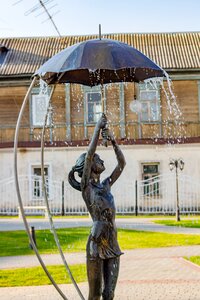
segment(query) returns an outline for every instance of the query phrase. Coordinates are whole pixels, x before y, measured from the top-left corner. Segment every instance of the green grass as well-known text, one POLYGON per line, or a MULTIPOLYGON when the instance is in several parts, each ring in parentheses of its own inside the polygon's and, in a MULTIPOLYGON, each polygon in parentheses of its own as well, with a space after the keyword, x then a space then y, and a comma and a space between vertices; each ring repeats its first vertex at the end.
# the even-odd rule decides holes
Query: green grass
MULTIPOLYGON (((0 287, 4 287, 25 286, 32 286, 47 285, 51 284, 50 281, 41 267, 33 267, 29 268, 22 268, 12 269, 0 270, 0 287)), ((58 284, 62 284, 71 283, 71 280, 64 266, 60 265, 46 267, 56 282, 58 284)), ((87 280, 86 269, 86 264, 81 264, 79 265, 74 265, 70 266, 73 275, 77 283, 79 282, 83 282, 87 280)))
POLYGON ((189 257, 186 257, 184 258, 194 263, 195 264, 199 265, 200 267, 200 256, 193 256, 189 257))
MULTIPOLYGON (((174 246, 200 245, 200 236, 198 235, 173 234, 167 233, 149 232, 120 229, 118 231, 118 239, 122 250, 130 249, 145 248, 167 247, 174 246)), ((34 254, 33 250, 30 249, 27 234, 23 231, 12 231, 8 232, 0 232, 0 256, 10 256, 17 255, 34 254)), ((90 229, 89 227, 81 228, 74 228, 58 229, 57 232, 59 239, 61 245, 64 252, 78 252, 85 251, 88 236, 90 229)), ((40 253, 58 253, 58 252, 52 233, 48 230, 36 230, 36 236, 37 246, 40 253)))
POLYGON ((118 239, 122 250, 128 249, 147 248, 155 248, 164 247, 179 246, 200 245, 200 236, 196 235, 176 234, 165 233, 153 232, 135 231, 129 230, 118 230, 118 239))
MULTIPOLYGON (((6 232, 0 232, 0 256, 6 256, 21 255, 34 254, 33 250, 30 250, 28 237, 25 231, 10 231, 6 232)), ((57 232, 60 243, 63 248, 63 251, 72 252, 85 251, 86 242, 90 229, 86 227, 86 228, 80 227, 82 228, 76 228, 58 229, 57 232)), ((37 230, 36 233, 36 240, 37 246, 41 254, 42 253, 58 253, 57 247, 54 240, 53 234, 48 230, 37 230)))
POLYGON ((154 223, 160 224, 168 226, 177 226, 181 227, 196 228, 200 228, 200 220, 198 219, 193 219, 191 220, 182 220, 178 222, 174 220, 162 220, 154 221, 154 223))

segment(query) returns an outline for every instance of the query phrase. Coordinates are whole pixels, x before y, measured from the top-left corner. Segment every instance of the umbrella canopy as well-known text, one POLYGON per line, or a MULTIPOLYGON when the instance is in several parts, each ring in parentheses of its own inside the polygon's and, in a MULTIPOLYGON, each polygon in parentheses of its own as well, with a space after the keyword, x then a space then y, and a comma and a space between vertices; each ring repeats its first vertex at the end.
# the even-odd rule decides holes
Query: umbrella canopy
POLYGON ((139 82, 148 78, 165 76, 163 68, 162 69, 142 53, 129 45, 118 41, 106 39, 95 39, 89 40, 68 47, 52 57, 39 68, 33 76, 39 76, 49 84, 60 83, 76 83, 91 86, 115 82, 139 82))

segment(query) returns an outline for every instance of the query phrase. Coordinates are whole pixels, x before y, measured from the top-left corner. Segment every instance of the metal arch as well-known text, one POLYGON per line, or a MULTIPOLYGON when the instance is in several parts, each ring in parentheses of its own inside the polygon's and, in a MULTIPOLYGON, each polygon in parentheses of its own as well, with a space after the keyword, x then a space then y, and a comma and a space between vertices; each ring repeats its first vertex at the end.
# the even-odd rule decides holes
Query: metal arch
POLYGON ((48 215, 50 225, 54 238, 55 241, 61 257, 65 267, 69 275, 71 280, 75 287, 79 295, 82 300, 86 300, 85 299, 80 290, 72 274, 64 255, 56 232, 51 213, 49 205, 47 191, 45 182, 44 167, 44 144, 45 134, 45 130, 47 123, 49 108, 51 104, 51 100, 55 89, 55 85, 53 85, 49 99, 49 101, 45 117, 45 119, 42 131, 41 144, 41 166, 42 184, 42 188, 44 193, 44 197, 48 215))
POLYGON ((21 121, 26 104, 32 89, 36 81, 36 76, 32 81, 32 82, 27 92, 23 101, 22 105, 18 118, 16 126, 14 142, 14 174, 16 190, 20 209, 25 228, 26 231, 33 249, 43 269, 51 282, 55 288, 64 300, 68 300, 68 299, 64 294, 61 289, 60 289, 47 269, 36 247, 32 237, 30 233, 28 223, 25 214, 22 200, 20 190, 18 177, 17 158, 17 150, 18 144, 19 130, 21 121))

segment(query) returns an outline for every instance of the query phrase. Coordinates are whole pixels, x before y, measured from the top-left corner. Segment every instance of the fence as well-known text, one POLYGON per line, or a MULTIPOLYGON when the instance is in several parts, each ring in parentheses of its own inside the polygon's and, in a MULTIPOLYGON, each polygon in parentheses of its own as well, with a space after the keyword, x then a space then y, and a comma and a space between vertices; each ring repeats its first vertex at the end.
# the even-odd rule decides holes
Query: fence
POLYGON ((195 178, 179 173, 178 180, 179 190, 178 188, 179 194, 177 195, 176 184, 175 172, 157 176, 148 180, 139 181, 137 184, 138 193, 136 195, 136 203, 138 198, 137 208, 139 213, 176 213, 176 206, 177 196, 180 197, 179 198, 180 213, 200 213, 200 185, 196 178, 195 178))
MULTIPOLYGON (((160 175, 147 180, 128 182, 122 186, 117 183, 113 186, 112 190, 115 200, 117 213, 124 214, 154 214, 175 213, 176 209, 176 200, 177 196, 176 187, 175 172, 171 172, 171 173, 160 175)), ((72 188, 68 182, 56 181, 46 181, 50 208, 53 215, 82 214, 87 214, 87 210, 80 192, 72 188)), ((179 204, 181 213, 200 213, 200 185, 196 178, 195 178, 179 173, 178 183, 179 185, 179 204)), ((41 176, 35 176, 29 177, 27 176, 20 176, 19 179, 21 194, 24 206, 38 206, 45 205, 43 197, 41 176)), ((10 178, 0 181, 0 215, 18 215, 18 202, 15 189, 14 178, 10 178)), ((41 214, 41 210, 35 209, 36 210, 27 211, 27 214, 41 214)))

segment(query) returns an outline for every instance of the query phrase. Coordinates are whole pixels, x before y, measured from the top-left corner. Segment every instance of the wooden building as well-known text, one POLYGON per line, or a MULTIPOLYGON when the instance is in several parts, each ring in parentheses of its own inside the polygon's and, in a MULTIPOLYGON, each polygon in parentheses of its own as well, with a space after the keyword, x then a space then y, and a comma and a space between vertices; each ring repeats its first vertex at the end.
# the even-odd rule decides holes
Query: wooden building
MULTIPOLYGON (((182 157, 185 162, 184 175, 193 175, 198 180, 200 176, 200 155, 199 151, 200 135, 200 32, 182 32, 178 33, 105 34, 101 37, 122 41, 138 49, 167 71, 172 81, 173 96, 170 92, 167 80, 154 82, 126 83, 112 84, 105 86, 105 108, 110 126, 124 151, 128 163, 121 180, 122 184, 126 186, 134 185, 135 180, 150 179, 168 172, 169 159, 182 157)), ((67 36, 62 38, 56 37, 0 38, 0 181, 13 177, 12 152, 16 122, 23 99, 30 84, 32 75, 46 60, 64 48, 76 43, 89 39, 97 38, 97 36, 67 36)), ((46 173, 50 180, 66 180, 68 172, 81 152, 86 150, 96 122, 101 111, 101 89, 97 86, 93 88, 74 84, 61 84, 56 86, 48 121, 46 132, 46 173)), ((40 145, 41 129, 51 87, 46 88, 39 83, 33 89, 22 120, 19 139, 19 171, 20 175, 40 176, 40 145), (41 94, 41 89, 46 89, 46 94, 41 94)), ((111 147, 107 149, 100 146, 99 150, 107 162, 109 174, 115 161, 111 147)), ((132 197, 133 190, 128 189, 121 196, 128 198, 132 197)), ((119 194, 120 184, 115 190, 119 194)), ((34 198, 32 195, 30 190, 30 199, 34 198)))

